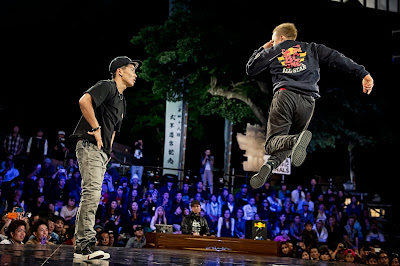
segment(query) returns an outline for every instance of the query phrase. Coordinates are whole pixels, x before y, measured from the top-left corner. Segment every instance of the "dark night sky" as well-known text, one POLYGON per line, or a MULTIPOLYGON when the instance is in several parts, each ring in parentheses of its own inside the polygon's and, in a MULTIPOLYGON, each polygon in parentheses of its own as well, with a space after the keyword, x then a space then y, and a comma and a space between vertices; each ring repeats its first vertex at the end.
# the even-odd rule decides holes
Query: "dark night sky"
MULTIPOLYGON (((135 1, 129 0, 75 1, 32 1, 0 1, 1 67, 2 77, 0 103, 0 132, 6 132, 13 123, 21 124, 23 134, 30 136, 36 128, 41 127, 47 130, 47 136, 55 134, 60 128, 71 134, 80 116, 78 100, 84 91, 101 79, 109 79, 108 64, 113 58, 120 55, 126 55, 134 59, 145 59, 146 55, 142 47, 137 47, 129 43, 131 39, 142 27, 160 24, 168 17, 168 1, 135 1)), ((399 64, 395 65, 390 62, 392 44, 388 45, 391 40, 391 30, 400 28, 399 19, 396 25, 389 23, 394 15, 379 11, 367 10, 368 17, 356 17, 357 12, 348 11, 346 15, 339 14, 339 9, 328 12, 314 10, 298 1, 291 9, 277 1, 260 1, 257 6, 241 1, 220 1, 206 0, 200 1, 204 14, 225 15, 235 19, 235 25, 230 25, 232 30, 239 26, 249 30, 248 39, 249 53, 269 39, 274 26, 283 22, 294 22, 300 30, 299 40, 303 41, 323 43, 340 51, 366 66, 374 75, 376 87, 368 102, 378 102, 385 107, 385 112, 382 116, 382 123, 393 123, 395 108, 392 95, 397 92, 394 73, 398 74, 399 64), (228 5, 235 4, 234 12, 228 11, 228 5)), ((320 84, 322 88, 327 81, 334 85, 340 85, 347 76, 329 79, 329 73, 324 67, 320 84)), ((373 130, 380 130, 379 125, 371 125, 373 130)), ((380 151, 385 151, 385 147, 381 147, 380 151)), ((244 68, 245 62, 239 64, 244 68)))
POLYGON ((52 134, 61 129, 70 134, 79 118, 78 100, 84 91, 100 79, 109 79, 108 64, 115 56, 126 55, 134 59, 145 59, 144 50, 130 43, 131 38, 142 28, 148 25, 159 24, 163 22, 168 15, 168 1, 135 1, 122 0, 110 1, 100 1, 2 1, 0 5, 0 33, 2 37, 1 68, 2 78, 0 106, 0 112, 3 122, 0 129, 4 130, 14 123, 19 123, 26 134, 30 135, 38 126, 48 130, 47 134, 52 134))

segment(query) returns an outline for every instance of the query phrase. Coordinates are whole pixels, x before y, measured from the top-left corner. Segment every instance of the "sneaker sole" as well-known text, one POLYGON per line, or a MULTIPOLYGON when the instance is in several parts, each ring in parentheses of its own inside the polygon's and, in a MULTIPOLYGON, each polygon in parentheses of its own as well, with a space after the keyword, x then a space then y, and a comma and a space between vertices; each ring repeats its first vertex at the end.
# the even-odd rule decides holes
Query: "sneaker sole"
POLYGON ((82 259, 82 254, 74 253, 74 258, 77 259, 82 259))
POLYGON ((310 131, 306 130, 299 135, 299 136, 297 141, 292 150, 291 157, 291 162, 293 166, 298 167, 302 165, 305 160, 307 153, 306 151, 312 137, 312 133, 310 131))
MULTIPOLYGON (((102 252, 104 251, 99 250, 94 252, 93 253, 88 255, 83 255, 82 253, 82 259, 89 260, 99 259, 103 259, 104 258, 106 253, 102 252)), ((108 256, 109 258, 109 253, 108 256)))
POLYGON ((262 166, 257 174, 253 175, 250 181, 250 185, 255 189, 262 187, 265 183, 269 177, 272 171, 272 169, 270 165, 266 163, 262 165, 262 166))

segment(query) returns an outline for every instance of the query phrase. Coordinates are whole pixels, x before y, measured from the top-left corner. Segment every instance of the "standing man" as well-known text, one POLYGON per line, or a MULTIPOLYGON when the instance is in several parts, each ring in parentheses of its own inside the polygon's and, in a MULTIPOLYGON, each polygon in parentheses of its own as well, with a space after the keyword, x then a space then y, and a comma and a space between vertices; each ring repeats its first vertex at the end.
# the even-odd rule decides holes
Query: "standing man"
POLYGON ((111 154, 111 150, 115 135, 115 133, 120 131, 122 121, 126 113, 126 102, 123 93, 129 87, 133 87, 137 77, 136 72, 141 62, 137 60, 132 60, 125 56, 121 56, 112 60, 109 66, 109 70, 112 75, 112 80, 101 80, 83 94, 79 101, 82 116, 70 138, 77 140, 76 149, 76 154, 82 178, 82 187, 81 198, 78 211, 76 218, 76 225, 75 236, 76 242, 74 258, 95 259, 108 259, 110 255, 100 250, 96 251, 94 249, 96 241, 96 232, 94 229, 96 212, 101 196, 101 188, 107 164, 111 154))
POLYGON ((372 78, 365 68, 337 51, 320 44, 295 41, 297 36, 297 29, 293 23, 284 23, 277 26, 273 31, 272 39, 254 52, 246 66, 247 75, 254 76, 268 68, 272 76, 274 96, 270 107, 267 128, 265 149, 267 153, 271 155, 266 163, 261 167, 260 171, 251 178, 250 183, 255 189, 262 186, 271 174, 272 170, 279 166, 290 155, 293 166, 299 167, 305 160, 307 147, 313 135, 307 129, 313 114, 316 99, 320 97, 317 83, 320 77, 320 63, 324 63, 348 72, 362 79, 363 93, 371 94, 374 83, 372 78))

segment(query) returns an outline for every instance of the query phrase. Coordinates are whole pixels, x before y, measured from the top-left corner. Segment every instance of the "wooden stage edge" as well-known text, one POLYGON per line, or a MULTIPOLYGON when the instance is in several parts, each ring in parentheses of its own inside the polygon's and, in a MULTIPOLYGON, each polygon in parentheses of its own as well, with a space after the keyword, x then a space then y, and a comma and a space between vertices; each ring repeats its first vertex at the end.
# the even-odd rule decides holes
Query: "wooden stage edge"
POLYGON ((246 254, 270 256, 280 256, 280 246, 278 242, 267 240, 259 240, 243 239, 223 237, 199 236, 176 234, 169 234, 149 232, 150 233, 146 233, 146 248, 170 249, 179 250, 214 252, 236 253, 241 254, 246 254))

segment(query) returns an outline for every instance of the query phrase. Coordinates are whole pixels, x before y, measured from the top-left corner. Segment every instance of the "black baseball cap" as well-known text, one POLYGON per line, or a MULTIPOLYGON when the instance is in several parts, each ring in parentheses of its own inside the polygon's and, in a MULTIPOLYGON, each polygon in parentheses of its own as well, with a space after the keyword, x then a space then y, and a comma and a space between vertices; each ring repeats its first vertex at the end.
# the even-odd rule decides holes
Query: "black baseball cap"
POLYGON ((137 60, 132 60, 126 56, 118 56, 112 60, 109 66, 109 70, 111 74, 115 73, 116 70, 121 67, 129 64, 133 64, 136 70, 141 66, 142 62, 143 61, 137 60))

